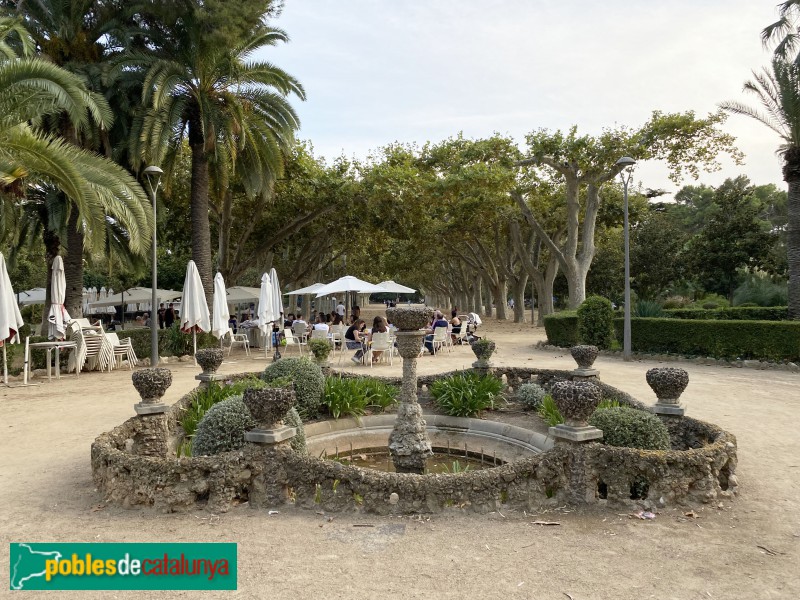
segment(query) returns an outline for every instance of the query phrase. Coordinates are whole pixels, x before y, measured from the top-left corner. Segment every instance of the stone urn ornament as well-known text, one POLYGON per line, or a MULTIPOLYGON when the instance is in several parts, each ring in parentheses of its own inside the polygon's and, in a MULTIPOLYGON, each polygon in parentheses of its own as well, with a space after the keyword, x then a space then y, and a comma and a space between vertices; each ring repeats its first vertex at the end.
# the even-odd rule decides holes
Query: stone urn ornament
POLYGON ((147 368, 132 372, 132 383, 139 394, 141 399, 140 403, 134 405, 137 414, 149 414, 165 412, 168 408, 165 404, 161 403, 161 399, 172 382, 172 373, 168 368, 147 368))
POLYGON ((496 348, 496 344, 495 342, 484 338, 476 341, 471 344, 471 348, 477 359, 480 361, 488 363, 496 348))
POLYGON ((584 371, 591 370, 596 359, 599 351, 597 347, 592 345, 578 345, 572 347, 570 350, 571 355, 578 365, 579 369, 584 371))
POLYGON ((268 429, 281 424, 284 417, 289 410, 295 403, 295 394, 292 388, 250 388, 245 390, 242 398, 253 418, 261 428, 268 429))
POLYGON ((587 420, 596 409, 602 398, 601 389, 595 384, 588 381, 558 381, 553 386, 551 392, 554 401, 564 419, 564 423, 550 428, 550 432, 556 437, 572 442, 582 442, 603 437, 602 431, 587 424, 587 420))
POLYGON ((401 331, 406 331, 413 332, 427 327, 432 320, 434 313, 433 309, 426 307, 394 307, 386 309, 387 320, 401 331))
POLYGON ((198 364, 202 369, 204 374, 214 374, 221 365, 223 361, 223 350, 220 348, 207 348, 199 350, 195 355, 195 358, 198 364))
POLYGON ((658 399, 653 411, 658 414, 681 416, 685 415, 685 409, 680 403, 679 399, 689 382, 689 376, 686 370, 672 367, 662 367, 648 370, 646 374, 647 383, 655 393, 658 399))
POLYGON ((249 388, 244 391, 242 399, 257 424, 256 428, 244 434, 247 441, 263 444, 275 444, 294 437, 297 429, 283 425, 283 419, 290 408, 295 405, 296 397, 293 389, 287 387, 283 388, 249 388))

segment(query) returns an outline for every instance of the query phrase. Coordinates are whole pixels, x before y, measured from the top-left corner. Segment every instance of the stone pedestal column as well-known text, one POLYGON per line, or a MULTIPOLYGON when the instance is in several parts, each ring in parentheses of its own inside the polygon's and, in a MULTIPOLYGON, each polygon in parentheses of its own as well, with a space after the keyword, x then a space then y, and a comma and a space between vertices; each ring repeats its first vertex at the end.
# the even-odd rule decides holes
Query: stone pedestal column
POLYGON ((133 453, 143 456, 166 457, 169 450, 168 443, 169 430, 168 432, 166 413, 169 407, 160 400, 172 382, 171 370, 164 368, 151 368, 132 372, 132 381, 142 401, 133 405, 138 417, 136 424, 136 431, 133 437, 133 453))
POLYGON ((601 400, 601 391, 594 383, 586 382, 560 381, 554 385, 552 391, 553 400, 564 418, 565 422, 549 429, 550 434, 554 436, 558 442, 580 443, 602 438, 603 434, 601 430, 595 427, 588 425, 587 420, 601 400))
POLYGON ((249 452, 258 454, 257 471, 253 474, 252 483, 249 493, 249 505, 253 508, 261 508, 284 503, 288 497, 288 488, 281 458, 283 452, 290 451, 290 441, 296 434, 296 428, 283 425, 283 418, 296 401, 294 390, 284 388, 274 388, 254 389, 250 388, 244 391, 243 399, 258 427, 244 433, 245 440, 254 445, 249 452))
POLYGON ((426 423, 422 416, 422 410, 418 402, 417 389, 416 361, 420 351, 425 333, 419 329, 424 326, 432 316, 431 309, 405 308, 391 308, 386 311, 390 321, 401 329, 397 334, 398 351, 403 360, 403 374, 399 408, 394 428, 389 437, 389 448, 396 471, 400 473, 424 474, 426 459, 432 455, 431 446, 426 429, 426 423))

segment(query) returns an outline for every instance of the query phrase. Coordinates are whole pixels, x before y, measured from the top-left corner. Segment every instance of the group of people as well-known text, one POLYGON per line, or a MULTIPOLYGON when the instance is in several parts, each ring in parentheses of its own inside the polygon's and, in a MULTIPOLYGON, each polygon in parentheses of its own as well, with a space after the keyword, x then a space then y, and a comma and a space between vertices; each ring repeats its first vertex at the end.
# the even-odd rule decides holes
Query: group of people
MULTIPOLYGON (((365 321, 359 317, 353 317, 350 327, 346 330, 345 337, 345 344, 347 349, 356 351, 355 355, 351 358, 352 362, 358 364, 362 362, 364 355, 373 341, 373 335, 378 334, 389 333, 389 324, 386 318, 380 315, 374 318, 371 330, 367 331, 365 321)), ((372 362, 374 363, 379 361, 384 351, 373 350, 372 355, 372 362)))
POLYGON ((436 310, 432 321, 426 330, 426 334, 424 342, 424 346, 428 353, 434 354, 434 349, 433 342, 435 335, 435 330, 442 327, 446 329, 450 328, 451 339, 454 344, 458 341, 461 330, 465 325, 458 316, 457 308, 454 307, 451 313, 451 319, 448 321, 440 310, 436 310))

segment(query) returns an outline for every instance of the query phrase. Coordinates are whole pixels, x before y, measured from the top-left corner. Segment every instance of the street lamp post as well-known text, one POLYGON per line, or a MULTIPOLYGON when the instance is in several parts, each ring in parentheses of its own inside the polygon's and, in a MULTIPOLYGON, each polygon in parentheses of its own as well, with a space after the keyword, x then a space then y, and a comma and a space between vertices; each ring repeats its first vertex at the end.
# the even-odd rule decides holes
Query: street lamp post
POLYGON ((620 176, 623 184, 624 200, 624 327, 623 350, 623 358, 626 362, 631 360, 631 315, 630 270, 629 237, 629 217, 628 194, 628 186, 632 178, 632 174, 631 170, 625 170, 629 167, 633 166, 636 162, 631 158, 626 156, 619 159, 615 164, 621 167, 620 176))
POLYGON ((163 172, 161 168, 152 165, 145 168, 144 173, 147 179, 152 199, 153 211, 152 259, 151 276, 152 276, 151 283, 152 288, 150 320, 151 334, 151 367, 156 367, 159 361, 158 350, 158 324, 157 269, 157 192, 163 172))

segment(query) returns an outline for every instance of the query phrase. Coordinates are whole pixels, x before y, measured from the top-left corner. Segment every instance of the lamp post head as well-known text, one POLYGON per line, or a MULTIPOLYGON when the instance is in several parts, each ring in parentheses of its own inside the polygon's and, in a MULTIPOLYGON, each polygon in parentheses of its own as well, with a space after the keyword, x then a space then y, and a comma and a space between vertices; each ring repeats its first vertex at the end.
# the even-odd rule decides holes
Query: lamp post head
POLYGON ((624 168, 635 165, 636 161, 630 157, 625 156, 616 161, 615 165, 624 168))
POLYGON ((157 166, 152 165, 145 168, 143 172, 148 181, 152 192, 159 186, 160 180, 163 174, 163 170, 157 166))

